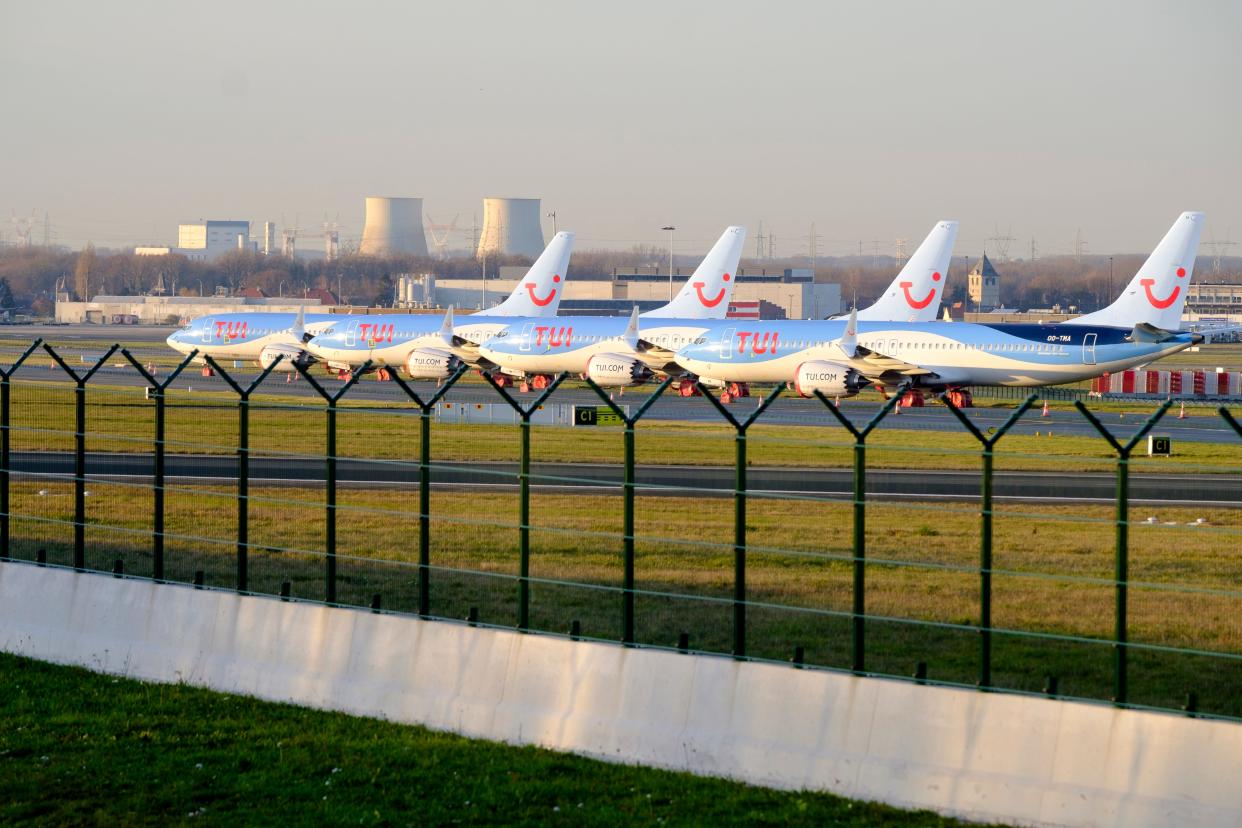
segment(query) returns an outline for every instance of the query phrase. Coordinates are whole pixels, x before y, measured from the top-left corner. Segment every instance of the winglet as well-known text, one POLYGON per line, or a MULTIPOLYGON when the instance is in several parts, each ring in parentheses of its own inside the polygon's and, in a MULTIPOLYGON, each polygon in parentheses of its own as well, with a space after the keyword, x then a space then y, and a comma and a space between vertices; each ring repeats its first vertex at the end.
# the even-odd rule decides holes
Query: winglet
POLYGON ((451 344, 453 338, 454 318, 454 308, 451 304, 447 309, 439 332, 442 339, 446 342, 451 344))
POLYGON ((305 305, 300 305, 296 314, 295 319, 290 329, 291 335, 300 343, 304 343, 308 340, 305 329, 305 305))
POLYGON ((853 308, 842 336, 837 342, 837 346, 848 359, 852 359, 856 356, 858 348, 857 329, 857 308, 853 308))
POLYGON ((639 310, 638 306, 634 306, 624 334, 624 340, 630 348, 637 348, 639 320, 639 310))

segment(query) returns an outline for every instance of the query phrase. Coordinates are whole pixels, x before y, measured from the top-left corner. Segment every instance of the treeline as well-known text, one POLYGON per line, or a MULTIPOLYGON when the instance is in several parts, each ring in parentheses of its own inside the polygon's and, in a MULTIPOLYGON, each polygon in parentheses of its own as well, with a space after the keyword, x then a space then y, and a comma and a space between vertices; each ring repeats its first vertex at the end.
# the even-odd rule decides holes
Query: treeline
MULTIPOLYGON (((470 257, 453 258, 345 256, 333 261, 310 261, 243 252, 229 253, 211 262, 196 262, 179 255, 139 256, 127 253, 98 253, 90 246, 79 252, 37 247, 0 249, 0 294, 11 291, 12 303, 41 316, 53 313, 56 292, 68 293, 71 298, 92 298, 98 295, 139 295, 151 292, 161 282, 168 293, 185 296, 212 295, 220 288, 230 293, 254 287, 271 296, 300 296, 315 288, 339 292, 342 303, 361 305, 389 305, 397 277, 404 273, 434 273, 440 278, 478 278, 484 265, 470 257)), ((1030 261, 993 262, 1000 276, 1002 305, 1016 309, 1047 308, 1057 305, 1087 311, 1110 303, 1145 260, 1143 255, 1051 257, 1030 261)), ((872 302, 897 274, 897 263, 890 257, 861 257, 819 260, 815 268, 817 281, 839 283, 847 307, 856 297, 860 306, 872 302)), ((568 278, 611 274, 618 268, 642 266, 667 267, 667 253, 657 248, 635 248, 625 251, 588 250, 574 252, 568 278)), ((944 299, 950 303, 966 300, 967 274, 976 260, 960 256, 952 260, 944 299)), ((809 262, 804 258, 770 261, 742 261, 744 270, 778 272, 787 267, 808 268, 809 262)), ((530 264, 523 257, 491 257, 485 262, 488 275, 495 278, 501 266, 530 264)), ((1212 261, 1201 256, 1196 269, 1196 281, 1222 281, 1210 272, 1212 261)), ((1226 259, 1223 274, 1238 273, 1242 259, 1226 259)), ((674 263, 680 268, 694 267, 698 259, 679 255, 674 263)))

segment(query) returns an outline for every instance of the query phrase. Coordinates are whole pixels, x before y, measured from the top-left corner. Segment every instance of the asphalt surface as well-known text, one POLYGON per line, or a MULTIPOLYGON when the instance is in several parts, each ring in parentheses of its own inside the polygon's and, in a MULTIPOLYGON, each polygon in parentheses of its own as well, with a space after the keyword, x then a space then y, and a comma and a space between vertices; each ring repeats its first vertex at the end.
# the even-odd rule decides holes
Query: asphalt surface
MULTIPOLYGON (((21 351, 12 342, 41 336, 58 344, 57 350, 74 369, 88 367, 80 360, 88 351, 71 343, 85 341, 120 341, 150 343, 134 349, 136 359, 150 353, 170 356, 163 340, 175 329, 132 326, 22 326, 0 328, 0 363, 7 363, 21 351)), ((1240 438, 1219 416, 1190 416, 1179 420, 1174 409, 1159 422, 1155 433, 1169 436, 1175 441, 1232 443, 1240 438)), ((801 399, 786 391, 761 417, 762 424, 840 426, 817 399, 801 399)), ((1038 404, 1013 428, 1012 434, 1048 433, 1075 436, 1098 436, 1093 426, 1076 412, 1061 410, 1044 419, 1038 404)), ((655 421, 724 422, 720 414, 704 398, 681 398, 669 389, 645 416, 655 421)), ((903 409, 899 415, 890 415, 881 428, 951 432, 963 432, 963 425, 943 406, 933 402, 921 409, 903 409)), ((394 403, 408 400, 396 382, 379 382, 366 377, 347 392, 348 400, 394 403)), ((1013 389, 1012 407, 967 409, 966 414, 981 432, 1000 426, 1026 395, 1025 389, 1013 389)), ((119 355, 98 370, 94 381, 123 386, 141 387, 146 383, 119 355)), ((283 375, 273 375, 254 396, 261 403, 263 389, 272 394, 305 398, 310 403, 321 404, 319 396, 305 381, 286 382, 283 375)), ((444 401, 460 404, 504 402, 490 386, 464 382, 451 389, 444 401)), ((173 383, 173 389, 229 390, 221 377, 203 377, 198 367, 190 367, 173 383)), ((1128 440, 1141 426, 1146 417, 1101 412, 1100 418, 1119 440, 1128 440)), ((558 389, 548 402, 569 405, 600 405, 600 399, 589 389, 569 388, 558 389)), ((24 378, 72 383, 65 371, 32 364, 19 369, 14 382, 24 378)), ((860 427, 880 409, 880 403, 844 400, 840 409, 860 427)), ((638 407, 651 391, 650 387, 615 392, 615 402, 638 407)), ((756 396, 735 401, 728 406, 735 419, 746 419, 760 403, 756 396)), ((339 381, 317 368, 312 375, 330 391, 339 387, 339 381)), ((435 393, 435 383, 410 383, 419 395, 428 397, 435 393)), ((236 369, 238 380, 254 378, 254 365, 236 369)), ((515 398, 528 406, 538 393, 515 393, 515 398)), ((1154 410, 1160 401, 1136 401, 1154 410)), ((1219 402, 1189 407, 1215 409, 1219 402)), ((980 402, 992 400, 980 394, 980 402)))
MULTIPOLYGON (((996 472, 994 494, 999 499, 1057 502, 1112 502, 1116 496, 1114 474, 1063 474, 1052 472, 996 472)), ((1137 475, 1130 477, 1130 503, 1242 507, 1242 475, 1137 475)), ((867 495, 882 499, 936 500, 940 499, 977 500, 981 489, 978 471, 866 470, 867 495)), ((758 496, 834 499, 852 499, 852 472, 847 469, 748 467, 748 490, 758 496)), ((727 496, 734 492, 734 468, 719 466, 643 466, 636 468, 637 484, 644 495, 693 496, 727 496)), ((532 487, 544 490, 621 492, 622 468, 617 464, 533 463, 532 487)), ((516 463, 432 463, 433 486, 509 489, 518 486, 516 463)), ((418 485, 418 464, 341 458, 337 460, 338 482, 348 485, 418 485)), ((324 459, 250 457, 251 482, 316 486, 326 478, 324 459)), ((237 481, 236 456, 170 454, 166 456, 166 475, 171 480, 193 480, 225 484, 237 481)), ((149 454, 87 454, 86 475, 98 479, 151 479, 153 459, 149 454)), ((16 480, 73 478, 73 453, 14 452, 11 459, 16 480)))

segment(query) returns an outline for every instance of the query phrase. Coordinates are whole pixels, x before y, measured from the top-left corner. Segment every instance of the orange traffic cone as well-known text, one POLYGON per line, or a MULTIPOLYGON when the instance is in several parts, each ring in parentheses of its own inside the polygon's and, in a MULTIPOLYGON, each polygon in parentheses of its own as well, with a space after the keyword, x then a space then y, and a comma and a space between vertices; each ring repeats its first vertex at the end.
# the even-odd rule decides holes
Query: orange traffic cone
POLYGON ((1049 418, 1050 414, 1049 405, 1047 400, 1045 400, 1043 406, 1042 410, 1041 417, 1045 418, 1049 418))
POLYGON ((1187 417, 1185 409, 1185 404, 1182 400, 1180 407, 1179 416, 1178 414, 1178 419, 1186 419, 1187 417))

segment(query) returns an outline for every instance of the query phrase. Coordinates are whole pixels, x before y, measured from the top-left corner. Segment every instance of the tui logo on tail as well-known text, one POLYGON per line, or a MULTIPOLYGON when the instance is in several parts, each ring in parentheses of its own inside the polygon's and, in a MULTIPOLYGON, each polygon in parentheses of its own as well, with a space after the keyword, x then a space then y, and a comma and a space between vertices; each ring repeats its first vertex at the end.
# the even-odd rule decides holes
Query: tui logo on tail
MULTIPOLYGON (((1144 288, 1147 299, 1152 306, 1161 310, 1169 308, 1176 300, 1180 293, 1180 285, 1175 285, 1172 291, 1166 299, 1158 299, 1154 294, 1151 287, 1157 283, 1155 279, 1148 278, 1140 279, 1140 283, 1144 288)), ((1186 270, 1182 267, 1178 267, 1176 272, 1177 278, 1185 278, 1186 274, 1186 270)))
MULTIPOLYGON (((935 286, 933 285, 926 297, 921 300, 914 299, 910 291, 913 286, 913 282, 907 281, 903 281, 898 284, 903 290, 907 304, 912 308, 918 310, 926 308, 934 298, 936 290, 935 286)), ((938 281, 942 278, 940 272, 933 272, 932 277, 933 281, 938 281)))
MULTIPOLYGON (((555 286, 544 299, 537 297, 535 291, 536 285, 533 283, 524 283, 524 286, 528 292, 531 300, 534 304, 540 307, 544 307, 551 303, 555 297, 557 290, 555 286)), ((560 279, 560 275, 553 275, 553 283, 559 283, 560 279)))
MULTIPOLYGON (((726 288, 722 286, 715 298, 709 299, 703 294, 703 289, 707 284, 704 282, 693 282, 692 286, 695 290, 700 302, 704 307, 713 308, 720 304, 724 297, 726 292, 726 288)), ((723 276, 723 281, 727 282, 730 281, 730 274, 726 273, 723 276)))

